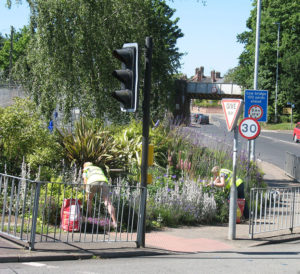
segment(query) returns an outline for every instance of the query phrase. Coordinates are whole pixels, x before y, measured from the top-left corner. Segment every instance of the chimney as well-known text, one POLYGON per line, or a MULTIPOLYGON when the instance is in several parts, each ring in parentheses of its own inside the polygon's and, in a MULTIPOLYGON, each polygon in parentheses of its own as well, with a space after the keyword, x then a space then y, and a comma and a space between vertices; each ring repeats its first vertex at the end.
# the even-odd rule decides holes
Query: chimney
POLYGON ((211 81, 214 82, 216 81, 216 77, 215 70, 212 70, 211 73, 211 81))
POLYGON ((197 78, 197 82, 201 82, 203 78, 203 73, 202 75, 201 67, 199 71, 198 69, 197 78))
POLYGON ((221 73, 220 72, 216 72, 216 79, 220 79, 221 77, 221 73))
POLYGON ((204 67, 202 66, 201 65, 200 70, 203 77, 204 75, 204 67))

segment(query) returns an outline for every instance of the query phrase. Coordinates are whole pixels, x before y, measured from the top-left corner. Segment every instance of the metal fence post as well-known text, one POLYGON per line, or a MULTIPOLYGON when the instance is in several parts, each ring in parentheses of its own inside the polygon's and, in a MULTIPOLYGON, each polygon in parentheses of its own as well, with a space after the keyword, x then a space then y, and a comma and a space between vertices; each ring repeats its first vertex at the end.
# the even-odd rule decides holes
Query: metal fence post
POLYGON ((254 216, 253 211, 253 198, 254 194, 253 191, 255 190, 251 189, 250 192, 250 214, 249 218, 250 216, 249 221, 249 234, 251 238, 252 240, 253 238, 253 214, 254 216))
POLYGON ((292 207, 291 222, 290 229, 291 233, 293 233, 294 219, 294 215, 295 211, 294 213, 295 205, 295 191, 293 188, 293 192, 292 207))
POLYGON ((40 188, 41 184, 42 183, 38 182, 36 184, 36 189, 34 199, 33 212, 31 228, 31 232, 29 245, 29 249, 32 250, 34 249, 35 240, 36 232, 36 226, 38 214, 39 201, 40 193, 40 188))

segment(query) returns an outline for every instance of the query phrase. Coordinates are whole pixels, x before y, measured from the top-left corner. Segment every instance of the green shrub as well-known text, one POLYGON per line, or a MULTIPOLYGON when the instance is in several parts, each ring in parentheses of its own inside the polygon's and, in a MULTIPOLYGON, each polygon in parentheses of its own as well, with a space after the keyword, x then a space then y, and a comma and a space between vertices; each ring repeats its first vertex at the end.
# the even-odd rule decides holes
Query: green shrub
POLYGON ((68 131, 63 129, 57 131, 59 138, 59 142, 63 150, 65 159, 72 165, 77 164, 75 165, 81 167, 86 162, 91 162, 103 168, 108 172, 110 168, 117 168, 123 160, 118 153, 114 139, 109 130, 102 126, 98 120, 89 120, 85 117, 81 117, 80 120, 75 123, 75 129, 74 133, 68 131))
POLYGON ((27 99, 16 98, 14 104, 8 107, 0 109, 0 167, 3 171, 5 163, 7 167, 7 173, 16 175, 20 174, 22 161, 24 157, 26 163, 30 163, 32 172, 37 172, 38 167, 39 165, 48 166, 54 165, 61 160, 61 156, 60 149, 56 142, 55 137, 47 128, 46 123, 33 102, 27 99))

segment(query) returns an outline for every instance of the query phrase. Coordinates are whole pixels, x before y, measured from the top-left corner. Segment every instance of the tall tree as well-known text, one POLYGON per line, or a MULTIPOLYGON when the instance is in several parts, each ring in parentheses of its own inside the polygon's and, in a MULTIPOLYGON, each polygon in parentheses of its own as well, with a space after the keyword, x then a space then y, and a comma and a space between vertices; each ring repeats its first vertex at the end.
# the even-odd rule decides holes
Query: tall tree
POLYGON ((298 76, 300 71, 300 51, 296 52, 290 52, 284 55, 282 63, 282 68, 284 73, 282 79, 282 84, 286 89, 284 94, 285 98, 285 102, 290 102, 293 106, 294 104, 294 112, 295 120, 298 121, 300 120, 300 77, 298 76))
POLYGON ((4 78, 8 78, 9 74, 10 64, 10 60, 11 48, 12 50, 12 64, 14 65, 20 58, 22 59, 26 53, 26 48, 28 44, 29 38, 29 32, 27 27, 23 27, 22 29, 14 33, 13 35, 12 46, 11 43, 11 37, 6 35, 6 37, 1 37, 0 40, 0 71, 2 71, 2 77, 4 78), (13 46, 12 48, 10 47, 13 46))
MULTIPOLYGON (((291 58, 283 56, 293 56, 294 62, 300 56, 294 54, 300 51, 300 2, 293 0, 263 0, 261 4, 260 44, 259 61, 259 74, 258 83, 259 89, 265 89, 269 91, 269 122, 274 118, 273 112, 275 101, 276 67, 277 61, 277 50, 278 28, 276 23, 280 23, 280 40, 278 64, 279 70, 279 85, 278 108, 279 114, 286 105, 289 91, 288 81, 284 80, 289 73, 283 63, 291 58)), ((239 42, 245 45, 242 53, 239 58, 239 65, 234 71, 235 81, 247 88, 253 88, 254 57, 255 53, 256 17, 257 11, 256 6, 257 0, 252 3, 254 7, 246 24, 249 30, 242 33, 237 36, 239 42)), ((288 76, 290 80, 293 79, 297 82, 298 77, 295 73, 293 76, 288 76)), ((300 112, 299 107, 297 112, 300 112)))
MULTIPOLYGON (((118 88, 118 83, 111 76, 112 71, 119 68, 121 64, 112 58, 112 50, 120 47, 127 42, 138 42, 141 48, 141 63, 139 67, 143 68, 143 48, 146 36, 152 36, 154 43, 152 88, 153 92, 152 101, 154 119, 162 115, 168 104, 167 96, 172 87, 171 75, 179 69, 181 55, 176 47, 176 42, 183 34, 177 25, 178 19, 172 19, 174 12, 163 0, 133 0, 129 1, 121 0, 109 0, 95 1, 77 0, 61 1, 51 0, 47 1, 39 0, 28 1, 31 9, 31 30, 32 34, 27 53, 26 60, 22 60, 22 79, 29 79, 27 88, 44 113, 50 116, 58 104, 68 115, 74 107, 79 108, 81 112, 102 117, 114 117, 120 119, 119 106, 111 96, 112 89, 118 88)), ((142 80, 143 70, 140 75, 142 80)))

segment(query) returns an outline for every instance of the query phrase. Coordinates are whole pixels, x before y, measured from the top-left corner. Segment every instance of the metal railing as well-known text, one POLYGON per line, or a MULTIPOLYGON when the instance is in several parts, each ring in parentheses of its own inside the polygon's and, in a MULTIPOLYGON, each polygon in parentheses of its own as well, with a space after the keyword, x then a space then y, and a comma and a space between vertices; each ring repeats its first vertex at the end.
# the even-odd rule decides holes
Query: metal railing
POLYGON ((294 228, 300 226, 300 187, 292 187, 290 188, 276 188, 258 189, 260 188, 251 189, 250 196, 250 212, 249 235, 252 239, 255 234, 289 229, 292 233, 294 228))
POLYGON ((118 242, 122 241, 129 242, 137 242, 137 233, 141 211, 140 206, 140 201, 141 187, 134 187, 130 186, 125 183, 116 185, 109 185, 109 200, 114 207, 117 223, 114 227, 101 188, 96 192, 93 198, 90 213, 88 207, 87 198, 88 196, 81 184, 71 183, 62 183, 42 182, 29 180, 0 173, 0 233, 5 235, 22 241, 28 245, 30 249, 34 249, 34 244, 38 242, 104 242, 111 241, 118 242))
POLYGON ((285 172, 286 174, 299 182, 300 182, 300 157, 296 156, 296 155, 289 152, 286 152, 285 161, 285 172))

